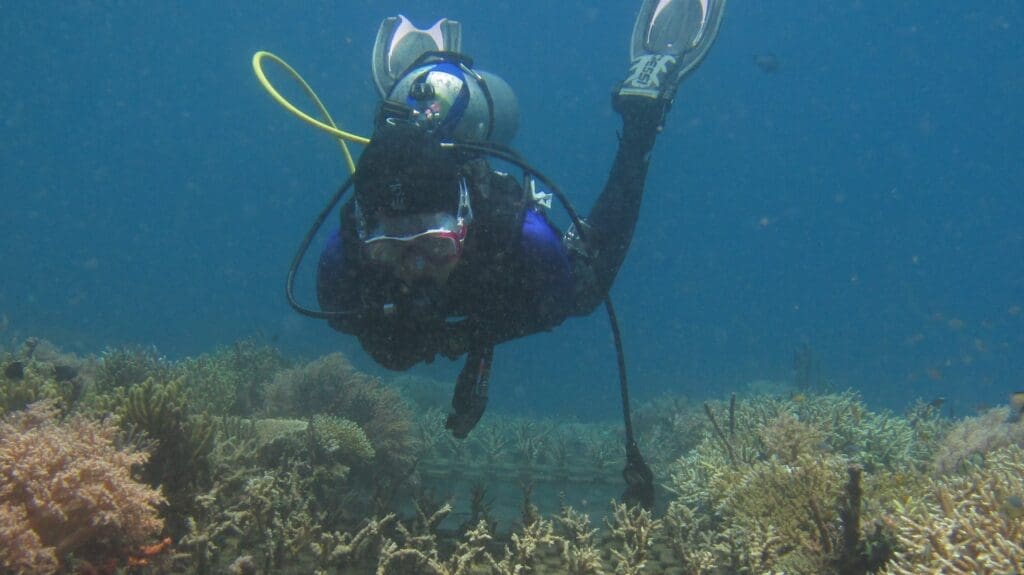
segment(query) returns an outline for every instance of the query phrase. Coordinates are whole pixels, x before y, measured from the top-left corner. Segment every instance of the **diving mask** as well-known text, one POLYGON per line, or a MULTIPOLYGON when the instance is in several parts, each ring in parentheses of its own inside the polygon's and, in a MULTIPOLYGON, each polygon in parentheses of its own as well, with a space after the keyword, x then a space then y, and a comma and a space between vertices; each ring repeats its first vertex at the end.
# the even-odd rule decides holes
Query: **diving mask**
POLYGON ((459 204, 455 214, 440 212, 421 214, 411 214, 380 217, 371 229, 359 229, 359 236, 363 242, 366 255, 372 261, 383 264, 397 264, 410 253, 436 265, 444 265, 460 257, 472 215, 468 187, 464 179, 459 179, 459 204))

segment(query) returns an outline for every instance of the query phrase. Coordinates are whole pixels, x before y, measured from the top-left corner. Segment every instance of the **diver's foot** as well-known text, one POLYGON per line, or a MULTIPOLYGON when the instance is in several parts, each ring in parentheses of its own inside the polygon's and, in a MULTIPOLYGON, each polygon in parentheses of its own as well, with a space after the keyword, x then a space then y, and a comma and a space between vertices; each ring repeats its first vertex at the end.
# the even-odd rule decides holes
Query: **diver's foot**
POLYGON ((616 91, 616 96, 623 97, 633 96, 672 101, 679 83, 702 62, 707 52, 716 39, 726 0, 645 0, 637 17, 632 36, 630 56, 631 62, 629 74, 616 91))
MULTIPOLYGON (((617 97, 635 96, 653 99, 663 98, 669 91, 665 89, 676 82, 675 77, 675 71, 678 61, 676 56, 668 54, 643 54, 632 61, 627 78, 621 82, 617 90, 617 97)), ((670 91, 674 92, 674 88, 670 91)))

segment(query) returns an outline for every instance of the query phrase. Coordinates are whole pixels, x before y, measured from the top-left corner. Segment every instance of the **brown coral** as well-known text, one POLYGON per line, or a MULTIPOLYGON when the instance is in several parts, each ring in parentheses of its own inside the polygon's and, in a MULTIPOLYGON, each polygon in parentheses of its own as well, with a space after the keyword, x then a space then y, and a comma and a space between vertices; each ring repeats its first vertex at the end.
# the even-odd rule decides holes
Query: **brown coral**
POLYGON ((88 560, 102 560, 114 557, 123 550, 146 542, 163 528, 163 522, 158 518, 156 508, 163 500, 159 492, 131 479, 131 467, 146 462, 147 454, 117 447, 115 441, 118 431, 112 424, 76 417, 63 422, 58 421, 54 404, 40 401, 24 411, 9 415, 0 425, 0 567, 6 572, 48 573, 55 571, 61 559, 71 553, 88 560))
POLYGON ((940 474, 955 472, 971 462, 977 462, 983 458, 985 453, 1010 445, 1024 446, 1024 425, 1009 420, 1010 410, 1008 406, 990 410, 976 417, 965 418, 952 428, 941 443, 933 461, 934 470, 940 474))
POLYGON ((300 367, 279 372, 267 390, 268 406, 271 416, 304 417, 320 414, 329 414, 353 421, 363 430, 380 458, 392 461, 400 461, 410 457, 412 446, 412 414, 399 393, 374 378, 357 371, 341 353, 333 353, 300 367))

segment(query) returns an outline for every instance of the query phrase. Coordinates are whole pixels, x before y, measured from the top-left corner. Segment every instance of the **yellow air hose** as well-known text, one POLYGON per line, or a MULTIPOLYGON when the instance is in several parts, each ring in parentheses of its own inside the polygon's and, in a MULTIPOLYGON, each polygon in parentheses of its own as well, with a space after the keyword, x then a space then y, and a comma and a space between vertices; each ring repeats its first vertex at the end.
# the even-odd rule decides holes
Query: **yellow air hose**
POLYGON ((271 97, 287 110, 300 119, 311 125, 336 137, 341 147, 349 172, 354 174, 355 164, 346 141, 365 145, 370 142, 368 138, 344 131, 338 128, 326 108, 310 86, 294 69, 278 56, 266 51, 259 51, 254 54, 252 61, 253 70, 258 80, 271 97), (289 73, 292 77, 303 89, 319 110, 324 122, 310 116, 293 105, 278 92, 267 78, 263 70, 263 58, 271 59, 289 73))

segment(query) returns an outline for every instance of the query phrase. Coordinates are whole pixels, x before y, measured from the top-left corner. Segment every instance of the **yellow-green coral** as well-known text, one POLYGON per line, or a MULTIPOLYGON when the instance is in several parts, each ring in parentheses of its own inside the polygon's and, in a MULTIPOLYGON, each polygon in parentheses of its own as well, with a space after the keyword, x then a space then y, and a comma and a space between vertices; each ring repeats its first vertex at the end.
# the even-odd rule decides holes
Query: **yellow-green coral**
POLYGON ((319 414, 329 414, 353 421, 363 430, 377 454, 378 462, 385 466, 390 463, 405 465, 412 454, 412 415, 401 395, 377 379, 357 371, 341 353, 333 353, 299 367, 282 371, 276 375, 267 390, 268 411, 271 415, 287 417, 309 417, 319 414))
POLYGON ((76 382, 70 380, 58 381, 53 364, 31 360, 17 360, 12 358, 0 363, 0 414, 22 409, 31 403, 44 400, 54 400, 64 412, 70 408, 77 394, 76 382))
POLYGON ((109 348, 102 353, 90 393, 101 394, 106 394, 116 389, 123 389, 143 382, 147 379, 152 378, 163 380, 170 378, 173 370, 173 364, 158 353, 155 349, 138 346, 127 346, 115 348, 109 348))
POLYGON ((898 505, 892 519, 901 549, 885 572, 895 575, 906 575, 922 573, 961 574, 1000 574, 1024 572, 1024 505, 1020 502, 1024 494, 1024 450, 1016 446, 1007 446, 988 454, 982 464, 966 463, 964 474, 935 479, 929 496, 898 505))
POLYGON ((255 434, 258 446, 263 446, 271 443, 280 438, 306 431, 309 425, 308 421, 296 419, 272 418, 266 418, 264 419, 258 419, 253 422, 255 434))
POLYGON ((264 389, 276 373, 284 367, 284 360, 274 348, 260 345, 250 340, 243 340, 217 350, 213 353, 187 359, 176 366, 177 373, 185 379, 184 389, 189 397, 190 404, 214 415, 249 415, 264 408, 264 389))
POLYGON ((654 540, 654 535, 661 527, 661 521, 654 519, 649 511, 638 506, 634 507, 628 507, 624 504, 613 501, 612 506, 613 511, 612 518, 606 521, 612 536, 618 543, 618 549, 612 548, 611 552, 615 560, 615 572, 624 575, 636 575, 642 572, 650 556, 650 550, 654 540))
POLYGON ((375 451, 365 433, 359 425, 352 421, 339 417, 323 415, 317 415, 312 420, 310 426, 318 445, 328 454, 346 462, 357 462, 371 460, 375 455, 375 451))

